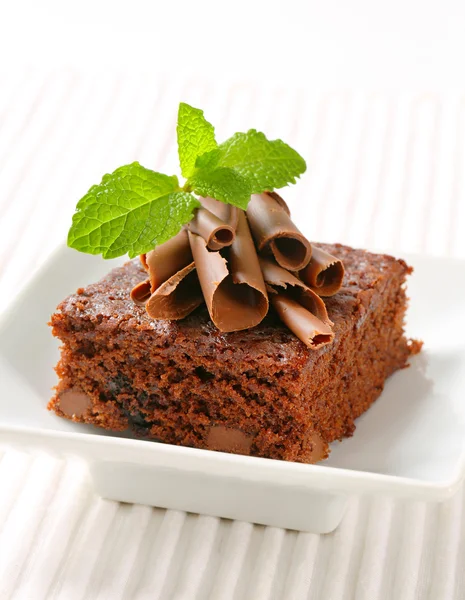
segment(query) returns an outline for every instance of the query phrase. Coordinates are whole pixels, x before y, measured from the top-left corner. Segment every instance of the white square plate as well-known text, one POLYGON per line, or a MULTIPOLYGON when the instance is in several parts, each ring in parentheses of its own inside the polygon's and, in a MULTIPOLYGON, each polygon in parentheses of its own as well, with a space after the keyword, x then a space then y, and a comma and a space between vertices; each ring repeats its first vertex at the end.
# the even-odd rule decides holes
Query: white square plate
POLYGON ((409 283, 410 303, 407 334, 424 339, 424 351, 412 360, 411 366, 390 378, 381 397, 358 421, 354 437, 334 444, 329 459, 317 465, 305 465, 187 448, 130 439, 62 419, 45 409, 56 379, 53 368, 58 359, 58 344, 46 323, 58 302, 78 287, 97 280, 120 261, 109 262, 61 247, 14 301, 0 320, 0 441, 80 456, 88 462, 97 492, 106 497, 316 532, 331 531, 341 519, 347 495, 354 493, 379 493, 419 499, 440 500, 452 495, 464 475, 465 417, 465 261, 409 256, 407 260, 416 270, 409 283))

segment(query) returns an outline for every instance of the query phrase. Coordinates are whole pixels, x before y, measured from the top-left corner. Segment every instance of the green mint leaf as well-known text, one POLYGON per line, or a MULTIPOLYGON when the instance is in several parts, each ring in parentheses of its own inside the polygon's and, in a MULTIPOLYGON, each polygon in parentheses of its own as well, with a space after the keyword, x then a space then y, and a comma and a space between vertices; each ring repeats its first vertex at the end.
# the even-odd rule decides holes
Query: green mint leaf
POLYGON ((218 149, 214 149, 197 157, 195 164, 195 168, 203 168, 211 170, 217 166, 221 156, 221 151, 218 149))
POLYGON ((236 206, 245 210, 251 195, 251 187, 249 181, 233 169, 220 167, 212 170, 202 169, 197 170, 187 183, 190 189, 202 196, 208 196, 229 204, 236 206))
POLYGON ((237 133, 219 146, 221 154, 218 164, 219 166, 232 168, 249 180, 253 193, 259 193, 266 190, 278 189, 292 183, 296 183, 296 178, 306 171, 306 164, 303 158, 289 146, 280 140, 268 140, 264 134, 252 129, 245 133, 237 133))
POLYGON ((214 128, 204 117, 202 110, 194 108, 188 104, 180 103, 178 114, 177 133, 178 151, 181 170, 183 176, 187 179, 194 174, 196 161, 197 157, 217 148, 217 143, 215 139, 214 128))
POLYGON ((107 259, 129 254, 130 258, 150 251, 153 247, 166 241, 178 233, 182 226, 192 218, 194 209, 201 205, 191 194, 181 191, 176 176, 169 176, 149 170, 136 162, 116 169, 113 173, 104 176, 101 183, 92 187, 77 205, 68 236, 68 245, 76 250, 92 254, 101 254, 107 259))

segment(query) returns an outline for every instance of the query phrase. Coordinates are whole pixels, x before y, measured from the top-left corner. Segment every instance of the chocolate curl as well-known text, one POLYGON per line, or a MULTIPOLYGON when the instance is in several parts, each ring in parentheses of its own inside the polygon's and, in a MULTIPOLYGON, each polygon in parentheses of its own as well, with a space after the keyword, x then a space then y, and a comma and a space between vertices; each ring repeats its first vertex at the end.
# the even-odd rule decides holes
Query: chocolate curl
POLYGON ((331 296, 337 293, 340 289, 342 285, 344 274, 344 267, 342 261, 314 245, 311 260, 307 267, 300 272, 299 275, 305 283, 321 296, 331 296))
POLYGON ((322 299, 314 292, 293 275, 282 268, 269 259, 261 258, 260 263, 263 275, 270 292, 270 300, 279 317, 292 332, 310 348, 315 349, 331 342, 334 338, 334 334, 331 328, 332 323, 327 314, 326 307, 322 299))
POLYGON ((157 247, 145 255, 141 255, 141 261, 149 275, 149 279, 138 284, 131 290, 131 297, 136 304, 145 304, 147 312, 152 318, 159 319, 179 320, 184 318, 203 302, 203 297, 193 261, 187 232, 183 230, 178 235, 157 247))
POLYGON ((210 198, 201 199, 203 206, 197 210, 193 218, 186 228, 193 233, 201 236, 206 242, 209 250, 216 251, 231 245, 235 238, 235 230, 237 225, 238 211, 235 207, 214 200, 210 198))
POLYGON ((179 320, 184 318, 203 303, 202 291, 198 279, 194 261, 174 275, 164 283, 151 295, 146 304, 147 313, 153 318, 158 319, 179 320))
POLYGON ((322 298, 295 276, 278 265, 271 258, 260 257, 259 261, 262 270, 263 276, 269 290, 275 294, 280 293, 285 295, 291 297, 319 319, 321 321, 329 326, 334 325, 328 316, 326 306, 322 298))
POLYGON ((334 337, 334 334, 330 326, 321 321, 299 303, 288 296, 279 293, 271 296, 271 302, 282 322, 305 344, 312 349, 317 349, 324 345, 331 343, 334 337))
POLYGON ((141 256, 141 261, 145 269, 148 271, 151 284, 151 291, 153 292, 161 285, 193 261, 187 233, 185 230, 181 230, 177 235, 166 242, 156 247, 148 253, 141 256))
POLYGON ((138 305, 144 305, 150 297, 152 292, 151 291, 151 287, 150 280, 148 279, 137 284, 131 291, 130 294, 131 299, 138 305))
POLYGON ((131 298, 138 304, 145 304, 152 293, 171 277, 193 261, 188 238, 186 231, 181 230, 180 233, 163 244, 156 247, 148 253, 140 256, 141 263, 149 274, 149 278, 135 286, 131 292, 131 298))
POLYGON ((250 328, 259 324, 268 312, 268 298, 265 285, 251 235, 244 213, 240 211, 238 217, 238 222, 235 239, 228 252, 228 261, 218 252, 210 252, 207 248, 205 240, 197 234, 189 232, 189 238, 194 259, 203 293, 212 321, 219 330, 225 332, 237 331, 250 328))
POLYGON ((289 218, 289 210, 283 199, 278 194, 266 192, 261 194, 253 194, 248 204, 247 215, 250 226, 259 251, 270 250, 279 265, 288 270, 297 271, 304 268, 310 261, 312 254, 312 247, 310 243, 289 218))
POLYGON ((214 199, 210 197, 206 197, 202 198, 199 198, 204 208, 206 208, 224 222, 229 224, 235 231, 237 227, 238 223, 239 215, 240 210, 236 207, 214 199))

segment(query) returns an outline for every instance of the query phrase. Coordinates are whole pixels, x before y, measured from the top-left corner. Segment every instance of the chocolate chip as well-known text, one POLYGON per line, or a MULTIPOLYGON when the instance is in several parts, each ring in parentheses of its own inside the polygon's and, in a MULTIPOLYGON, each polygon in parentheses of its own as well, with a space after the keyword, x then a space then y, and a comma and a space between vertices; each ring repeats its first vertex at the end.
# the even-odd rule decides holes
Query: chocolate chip
POLYGON ((71 389, 60 394, 59 401, 59 407, 66 416, 73 417, 82 417, 92 405, 92 402, 90 397, 82 391, 71 389))
POLYGON ((207 437, 206 443, 208 449, 227 452, 249 455, 253 440, 253 436, 247 434, 239 429, 231 428, 220 425, 216 425, 211 427, 207 437))

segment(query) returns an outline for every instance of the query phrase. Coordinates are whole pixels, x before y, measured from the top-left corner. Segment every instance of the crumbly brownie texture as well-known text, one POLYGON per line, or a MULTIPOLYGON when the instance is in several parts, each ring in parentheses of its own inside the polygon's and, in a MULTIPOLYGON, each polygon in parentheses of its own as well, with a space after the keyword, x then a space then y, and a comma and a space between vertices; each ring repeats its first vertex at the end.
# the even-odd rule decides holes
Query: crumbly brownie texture
POLYGON ((62 342, 61 359, 56 368, 60 381, 48 406, 60 416, 118 431, 129 430, 137 437, 181 445, 227 451, 298 462, 315 462, 328 456, 328 443, 353 434, 356 420, 380 395, 387 377, 406 365, 407 359, 420 348, 405 338, 403 328, 406 300, 404 281, 411 270, 403 261, 389 256, 372 254, 340 245, 320 245, 343 260, 346 270, 343 287, 338 294, 325 300, 335 333, 334 343, 316 350, 309 349, 270 313, 260 325, 252 329, 231 333, 220 333, 211 322, 206 307, 201 307, 182 321, 157 321, 150 318, 143 307, 136 306, 129 298, 131 288, 147 276, 137 260, 113 271, 99 282, 79 290, 60 304, 51 321, 53 332, 62 342))

